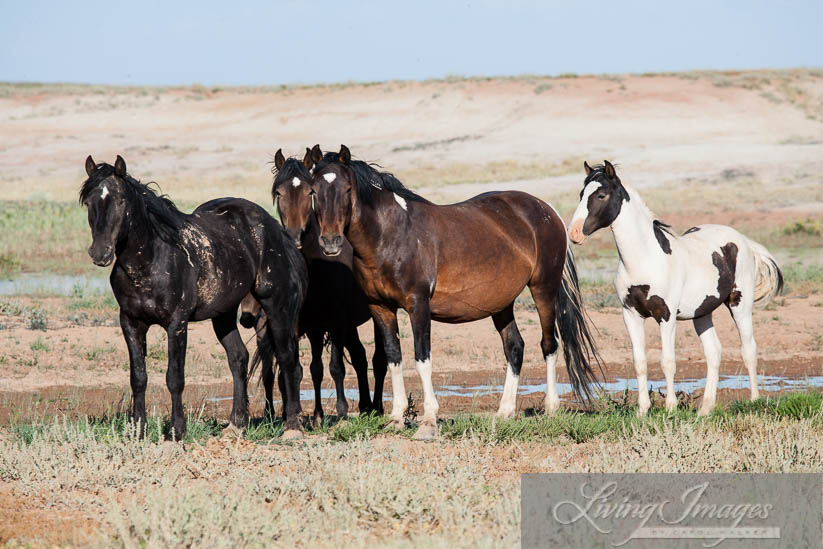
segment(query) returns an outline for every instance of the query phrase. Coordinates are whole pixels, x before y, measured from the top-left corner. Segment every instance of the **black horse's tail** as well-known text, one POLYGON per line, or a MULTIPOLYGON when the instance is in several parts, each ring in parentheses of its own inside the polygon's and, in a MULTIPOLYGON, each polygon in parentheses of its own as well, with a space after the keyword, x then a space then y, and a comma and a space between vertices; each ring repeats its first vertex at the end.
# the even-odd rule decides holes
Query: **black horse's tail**
MULTIPOLYGON (((268 326, 265 322, 261 330, 256 328, 257 336, 257 347, 252 357, 249 369, 247 375, 247 380, 251 381, 257 369, 265 362, 271 365, 273 371, 274 379, 276 379, 278 365, 274 359, 274 350, 272 340, 268 330, 268 326)), ((262 381, 262 370, 260 380, 262 381)))
POLYGON ((580 292, 577 272, 572 251, 567 247, 566 260, 561 284, 558 292, 556 321, 563 347, 563 353, 574 394, 581 400, 590 401, 592 396, 592 385, 600 387, 593 367, 596 363, 602 377, 602 362, 593 338, 589 319, 584 307, 580 292))

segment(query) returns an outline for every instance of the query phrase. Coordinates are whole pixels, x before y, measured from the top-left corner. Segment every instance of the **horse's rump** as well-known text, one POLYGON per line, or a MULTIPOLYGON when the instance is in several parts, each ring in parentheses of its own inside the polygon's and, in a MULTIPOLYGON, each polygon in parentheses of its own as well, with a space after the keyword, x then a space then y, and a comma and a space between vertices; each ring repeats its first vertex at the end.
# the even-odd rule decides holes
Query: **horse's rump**
MULTIPOLYGON (((437 230, 423 231, 425 235, 438 235, 437 280, 431 304, 433 319, 447 322, 459 322, 483 318, 499 311, 510 305, 536 273, 551 264, 561 271, 566 249, 566 238, 563 222, 548 204, 525 193, 513 191, 483 193, 461 203, 445 206, 426 206, 430 222, 437 230)), ((424 249, 428 243, 421 242, 419 246, 424 249)))

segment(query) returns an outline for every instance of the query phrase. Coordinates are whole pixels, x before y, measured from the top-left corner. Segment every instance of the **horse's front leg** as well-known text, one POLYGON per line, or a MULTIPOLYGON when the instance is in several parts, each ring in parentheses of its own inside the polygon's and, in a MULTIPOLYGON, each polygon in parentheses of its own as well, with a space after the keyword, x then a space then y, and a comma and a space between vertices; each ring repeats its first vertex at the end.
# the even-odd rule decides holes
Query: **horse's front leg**
POLYGON ((380 335, 380 343, 375 340, 375 345, 382 344, 384 357, 388 364, 388 369, 391 374, 393 396, 392 401, 392 408, 388 425, 390 428, 403 429, 405 425, 405 412, 407 408, 408 400, 406 395, 402 370, 402 356, 398 332, 396 310, 378 305, 369 305, 376 328, 380 335))
POLYGON ((431 341, 431 315, 429 297, 413 299, 408 309, 411 322, 414 340, 416 368, 422 383, 424 395, 424 414, 419 423, 419 428, 413 438, 421 440, 429 440, 437 437, 438 433, 437 422, 437 415, 439 406, 434 393, 432 381, 431 341))
POLYGON ((645 351, 645 329, 644 325, 645 319, 631 309, 623 307, 623 319, 630 337, 632 346, 633 362, 637 378, 638 402, 638 415, 643 416, 647 413, 651 405, 648 392, 647 377, 647 363, 645 351))
POLYGON ((145 395, 147 384, 147 375, 145 362, 146 350, 146 337, 148 325, 141 321, 130 317, 121 312, 120 317, 121 328, 127 345, 130 361, 130 381, 132 392, 132 399, 133 403, 132 418, 140 438, 144 437, 146 429, 146 418, 145 395))
POLYGON ((338 420, 348 419, 348 403, 345 394, 345 367, 343 362, 344 332, 337 329, 330 333, 331 344, 329 368, 330 373, 335 383, 336 393, 336 409, 338 420))
POLYGON ((668 412, 673 412, 677 406, 677 400, 674 387, 674 378, 676 371, 675 346, 676 326, 676 319, 672 317, 667 321, 660 322, 660 329, 662 346, 661 351, 661 368, 665 376, 667 391, 666 389, 665 407, 668 412))
POLYGON ((182 396, 185 385, 185 372, 184 368, 187 343, 187 321, 181 320, 170 323, 166 330, 168 338, 168 366, 166 376, 167 387, 171 394, 172 408, 171 422, 173 439, 178 441, 184 438, 186 431, 186 421, 183 409, 182 396))
POLYGON ((372 362, 374 377, 374 393, 372 398, 373 408, 378 415, 384 415, 383 398, 383 387, 388 368, 388 364, 383 341, 382 334, 378 327, 376 322, 373 322, 374 326, 374 342, 375 350, 372 358, 372 362))

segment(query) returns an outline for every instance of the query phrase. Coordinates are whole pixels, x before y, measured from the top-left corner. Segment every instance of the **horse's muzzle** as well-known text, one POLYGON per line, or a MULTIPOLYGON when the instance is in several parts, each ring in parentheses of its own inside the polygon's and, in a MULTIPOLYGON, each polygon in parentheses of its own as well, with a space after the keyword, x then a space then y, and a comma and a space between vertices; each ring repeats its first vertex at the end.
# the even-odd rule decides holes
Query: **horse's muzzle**
POLYGON ((568 236, 571 241, 576 244, 582 244, 586 240, 587 236, 583 231, 583 220, 578 220, 574 222, 569 230, 568 236))
POLYGON ((101 253, 94 249, 94 246, 89 248, 88 252, 94 264, 101 267, 109 266, 114 261, 114 250, 112 246, 108 246, 103 249, 101 253))
POLYGON ((321 236, 320 235, 319 242, 325 256, 338 256, 342 251, 344 237, 341 235, 329 237, 321 236))

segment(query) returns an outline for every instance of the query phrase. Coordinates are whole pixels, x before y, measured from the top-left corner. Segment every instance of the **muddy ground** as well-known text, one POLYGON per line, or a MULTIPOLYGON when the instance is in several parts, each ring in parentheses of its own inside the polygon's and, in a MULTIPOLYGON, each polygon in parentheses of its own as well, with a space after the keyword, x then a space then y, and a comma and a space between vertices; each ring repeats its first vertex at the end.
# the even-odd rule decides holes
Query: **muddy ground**
MULTIPOLYGON (((128 356, 114 311, 98 312, 97 322, 110 325, 78 326, 59 318, 67 300, 60 298, 21 298, 22 302, 51 312, 52 324, 46 332, 27 329, 23 318, 10 318, 0 335, 3 357, 0 367, 0 423, 24 416, 63 411, 78 414, 100 414, 129 407, 128 356)), ((820 384, 823 379, 823 343, 820 331, 823 295, 790 294, 755 312, 755 335, 759 348, 761 386, 766 394, 820 384), (770 378, 784 377, 791 386, 770 378)), ((500 340, 490 320, 461 325, 434 324, 432 338, 435 388, 440 394, 441 414, 447 415, 462 411, 495 411, 506 372, 500 340)), ((231 378, 223 351, 213 334, 209 322, 191 324, 190 328, 184 400, 192 409, 226 418, 230 406, 231 378)), ((604 364, 602 378, 616 398, 635 387, 630 345, 619 309, 605 307, 589 311, 604 364)), ((523 410, 541 407, 545 388, 545 367, 538 347, 542 329, 527 297, 518 306, 516 316, 526 347, 518 407, 523 410)), ((702 348, 689 322, 678 323, 676 387, 698 404, 706 368, 702 348)), ((731 387, 720 389, 721 400, 746 397, 747 389, 736 329, 725 308, 717 311, 714 318, 724 350, 720 376, 731 387)), ((161 415, 169 412, 169 399, 165 384, 165 334, 156 326, 149 331, 149 378, 148 405, 161 415)), ((407 315, 400 313, 400 329, 407 389, 422 402, 421 386, 413 364, 413 343, 407 315)), ((654 322, 647 321, 649 379, 654 390, 663 379, 659 366, 660 340, 654 322)), ((313 408, 312 381, 307 367, 311 357, 305 339, 301 341, 301 362, 304 366, 303 409, 309 414, 313 408)), ((334 414, 333 382, 327 370, 322 383, 325 413, 334 414)), ((356 377, 350 366, 345 380, 352 413, 357 411, 356 377)), ((261 414, 263 390, 256 380, 250 386, 252 413, 261 414)), ((359 329, 369 357, 373 351, 373 335, 370 322, 359 329)), ((251 349, 255 346, 253 330, 241 330, 251 349)), ((557 375, 561 384, 569 382, 562 360, 557 375)), ((387 377, 384 398, 391 396, 390 382, 387 377)), ((563 398, 573 405, 572 395, 567 392, 563 398)))

